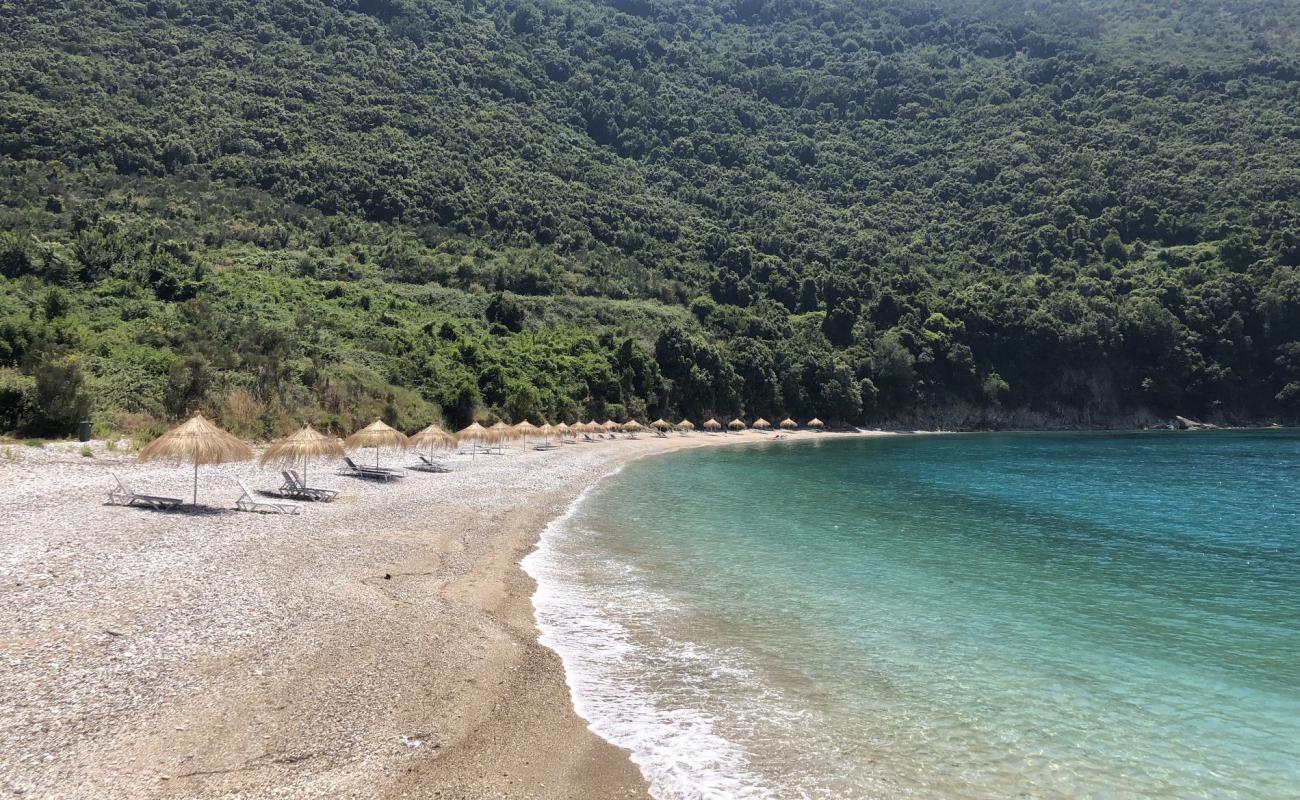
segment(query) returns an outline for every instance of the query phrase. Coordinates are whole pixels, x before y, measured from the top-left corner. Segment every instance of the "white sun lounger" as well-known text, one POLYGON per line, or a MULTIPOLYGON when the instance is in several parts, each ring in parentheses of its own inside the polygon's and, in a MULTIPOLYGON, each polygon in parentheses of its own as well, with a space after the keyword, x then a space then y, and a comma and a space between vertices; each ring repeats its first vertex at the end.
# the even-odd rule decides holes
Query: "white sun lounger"
POLYGON ((302 508, 302 504, 282 501, 267 501, 257 499, 245 484, 240 480, 236 480, 243 492, 242 496, 235 502, 238 510, 263 513, 300 514, 302 508))
POLYGON ((120 477, 113 473, 117 488, 110 491, 107 501, 108 504, 115 505, 144 507, 156 510, 168 510, 176 508, 183 503, 182 499, 138 494, 125 484, 120 477))

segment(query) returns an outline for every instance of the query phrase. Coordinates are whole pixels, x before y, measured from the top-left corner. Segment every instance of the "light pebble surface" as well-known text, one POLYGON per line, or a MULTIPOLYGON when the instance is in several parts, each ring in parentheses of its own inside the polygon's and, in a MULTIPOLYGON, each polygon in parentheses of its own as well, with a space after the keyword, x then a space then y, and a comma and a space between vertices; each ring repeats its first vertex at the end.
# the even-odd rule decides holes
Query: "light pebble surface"
MULTIPOLYGON (((574 713, 556 654, 538 644, 530 600, 534 585, 517 566, 544 528, 582 489, 628 460, 656 452, 728 443, 770 441, 774 437, 752 434, 646 437, 523 451, 518 442, 503 455, 448 455, 449 473, 408 472, 403 480, 381 485, 340 475, 332 467, 314 465, 309 483, 342 491, 337 502, 307 504, 298 517, 236 512, 237 477, 259 490, 279 486, 279 473, 247 463, 201 468, 198 512, 158 512, 103 504, 117 472, 138 492, 189 499, 189 468, 145 463, 96 443, 89 459, 78 445, 7 446, 0 471, 0 793, 45 798, 219 797, 224 798, 639 798, 647 794, 643 780, 624 752, 593 736, 574 713)), ((415 457, 400 454, 385 463, 409 464, 415 457)))

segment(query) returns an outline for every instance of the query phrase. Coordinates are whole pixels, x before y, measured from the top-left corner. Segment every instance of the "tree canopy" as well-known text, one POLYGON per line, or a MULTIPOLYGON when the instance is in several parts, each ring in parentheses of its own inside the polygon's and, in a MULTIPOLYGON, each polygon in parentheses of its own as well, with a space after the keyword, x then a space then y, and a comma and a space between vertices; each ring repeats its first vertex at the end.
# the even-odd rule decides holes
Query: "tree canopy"
POLYGON ((1176 413, 1238 422, 1300 417, 1300 8, 1273 0, 1050 3, 962 0, 941 4, 836 0, 162 0, 15 2, 0 7, 0 429, 60 432, 89 408, 99 423, 177 416, 200 405, 268 433, 304 412, 341 426, 379 411, 415 427, 428 418, 763 414, 948 425, 1103 424, 1176 413))

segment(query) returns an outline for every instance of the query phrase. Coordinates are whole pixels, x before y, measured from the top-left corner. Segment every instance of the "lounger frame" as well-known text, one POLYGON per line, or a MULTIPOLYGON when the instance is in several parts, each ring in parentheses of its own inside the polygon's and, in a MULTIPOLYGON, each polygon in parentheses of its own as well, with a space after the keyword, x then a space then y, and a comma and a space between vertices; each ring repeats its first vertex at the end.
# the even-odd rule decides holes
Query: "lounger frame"
POLYGON ((117 485, 115 489, 110 490, 106 504, 113 505, 130 506, 146 508, 153 510, 172 510, 183 504, 183 499, 140 494, 133 491, 116 473, 111 473, 117 485))
POLYGON ((302 508, 301 504, 288 502, 259 500, 241 480, 236 481, 244 493, 236 500, 236 506, 238 510, 250 512, 288 514, 295 515, 301 513, 302 508))
POLYGON ((386 468, 371 467, 358 465, 350 457, 345 457, 343 460, 348 469, 348 474, 358 477, 376 480, 382 480, 386 482, 395 479, 403 477, 400 473, 386 468))
POLYGON ((276 491, 277 496, 298 500, 326 502, 333 501, 340 493, 334 490, 311 487, 307 486, 304 480, 293 470, 280 471, 284 481, 276 491))

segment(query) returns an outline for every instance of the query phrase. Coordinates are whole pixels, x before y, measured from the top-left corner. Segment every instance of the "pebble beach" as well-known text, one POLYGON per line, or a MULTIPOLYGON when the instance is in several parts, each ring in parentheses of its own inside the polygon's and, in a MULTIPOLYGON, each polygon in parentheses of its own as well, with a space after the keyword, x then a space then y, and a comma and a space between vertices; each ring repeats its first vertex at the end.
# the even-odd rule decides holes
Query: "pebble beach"
MULTIPOLYGON (((409 472, 389 485, 343 476, 332 466, 314 465, 309 483, 342 492, 335 502, 310 504, 297 516, 236 512, 239 478, 257 491, 278 487, 280 474, 249 462, 201 469, 198 508, 165 513, 104 504, 117 472, 136 492, 188 498, 193 474, 186 467, 136 463, 134 457, 93 442, 86 458, 80 444, 12 445, 0 463, 0 593, 4 669, 0 678, 0 789, 12 796, 52 798, 244 797, 469 798, 634 798, 647 796, 645 783, 625 753, 595 736, 573 712, 559 657, 539 644, 530 599, 535 585, 518 567, 548 521, 561 514, 584 488, 633 458, 685 448, 772 439, 750 432, 742 435, 647 436, 526 451, 517 441, 501 455, 446 455, 447 473, 409 472)), ((416 461, 406 454, 385 459, 393 467, 416 461)))

